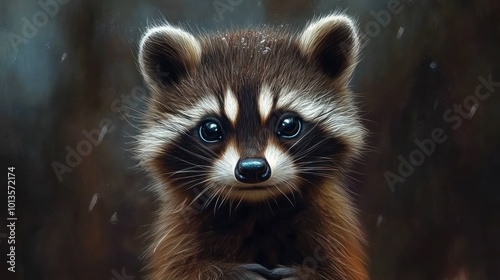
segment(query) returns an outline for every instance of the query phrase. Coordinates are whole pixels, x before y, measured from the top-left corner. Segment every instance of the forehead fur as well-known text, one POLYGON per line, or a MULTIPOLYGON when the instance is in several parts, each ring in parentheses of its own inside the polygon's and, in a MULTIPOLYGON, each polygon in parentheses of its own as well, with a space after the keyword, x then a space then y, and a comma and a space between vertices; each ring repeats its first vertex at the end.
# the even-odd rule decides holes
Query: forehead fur
POLYGON ((206 95, 217 96, 224 101, 227 90, 231 89, 236 98, 241 99, 241 95, 257 95, 264 85, 272 92, 280 92, 284 87, 312 95, 316 95, 332 98, 341 97, 347 90, 345 84, 331 79, 317 67, 314 62, 303 56, 295 32, 283 29, 276 30, 269 27, 260 29, 205 35, 198 39, 201 46, 201 57, 200 64, 188 75, 178 83, 168 87, 160 89, 160 93, 153 96, 153 108, 162 112, 173 113, 184 110, 206 95))
POLYGON ((218 89, 228 85, 238 94, 246 92, 245 88, 260 89, 262 85, 268 85, 273 92, 285 87, 301 89, 314 87, 318 88, 322 87, 331 88, 332 83, 314 64, 303 56, 299 48, 295 33, 285 29, 264 28, 259 30, 250 30, 227 33, 220 33, 214 36, 206 36, 201 38, 202 54, 200 69, 194 79, 203 77, 204 82, 218 89))
POLYGON ((249 88, 257 89, 265 83, 273 93, 285 86, 298 90, 307 89, 309 93, 319 92, 324 93, 325 89, 341 93, 349 79, 358 51, 358 42, 356 32, 351 20, 344 16, 331 15, 311 21, 302 31, 281 27, 263 26, 252 29, 201 35, 196 37, 184 30, 169 25, 152 28, 142 38, 140 47, 139 60, 142 72, 149 86, 155 94, 153 100, 161 104, 170 100, 172 110, 181 110, 195 99, 207 94, 223 94, 229 86, 237 95, 249 88))

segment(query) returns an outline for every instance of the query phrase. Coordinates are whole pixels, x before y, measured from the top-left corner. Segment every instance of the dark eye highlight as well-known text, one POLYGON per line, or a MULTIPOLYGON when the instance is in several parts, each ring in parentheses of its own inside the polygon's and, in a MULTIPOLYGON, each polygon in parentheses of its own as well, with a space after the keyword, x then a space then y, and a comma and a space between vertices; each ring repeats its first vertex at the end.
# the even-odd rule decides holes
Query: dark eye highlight
POLYGON ((202 140, 207 143, 214 143, 219 141, 223 139, 223 135, 221 126, 217 121, 213 120, 206 120, 200 125, 199 130, 199 135, 202 140))
POLYGON ((285 116, 280 119, 276 131, 278 137, 286 139, 290 139, 294 138, 300 134, 302 128, 302 124, 301 119, 295 116, 285 116))

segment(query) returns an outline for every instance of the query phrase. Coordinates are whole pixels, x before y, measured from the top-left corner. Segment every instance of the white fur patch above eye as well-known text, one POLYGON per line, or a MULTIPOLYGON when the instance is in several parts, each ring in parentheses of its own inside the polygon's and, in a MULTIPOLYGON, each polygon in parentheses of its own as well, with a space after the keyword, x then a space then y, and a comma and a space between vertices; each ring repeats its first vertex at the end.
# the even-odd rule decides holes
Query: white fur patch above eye
POLYGON ((357 147, 363 146, 364 140, 365 130, 358 121, 357 115, 353 108, 348 108, 340 106, 333 99, 325 97, 315 97, 309 93, 301 93, 297 91, 284 88, 281 90, 276 107, 286 111, 295 111, 305 120, 317 125, 329 132, 332 136, 344 138, 357 147))
POLYGON ((266 121, 270 114, 273 108, 273 96, 271 90, 267 85, 263 85, 260 91, 258 99, 258 110, 261 117, 261 119, 263 123, 266 121))
POLYGON ((236 97, 229 87, 227 88, 224 98, 224 111, 226 115, 232 123, 234 125, 236 121, 238 115, 239 107, 238 101, 236 97))
POLYGON ((197 125, 206 115, 220 115, 220 107, 216 97, 212 95, 207 95, 196 102, 193 106, 182 111, 182 114, 163 114, 155 124, 145 129, 138 138, 139 144, 139 152, 143 158, 152 159, 163 150, 165 146, 169 144, 177 138, 186 133, 193 127, 197 125))

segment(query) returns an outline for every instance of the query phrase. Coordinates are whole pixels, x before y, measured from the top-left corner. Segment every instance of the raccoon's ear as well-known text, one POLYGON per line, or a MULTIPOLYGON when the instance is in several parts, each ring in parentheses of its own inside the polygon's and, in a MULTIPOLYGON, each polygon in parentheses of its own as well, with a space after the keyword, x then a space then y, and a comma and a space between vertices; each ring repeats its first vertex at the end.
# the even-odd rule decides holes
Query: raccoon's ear
POLYGON ((170 26, 162 26, 149 29, 141 39, 139 53, 139 61, 141 72, 148 84, 154 87, 160 87, 172 84, 177 82, 191 71, 200 63, 201 55, 201 47, 199 41, 191 34, 178 28, 170 26))
POLYGON ((354 68, 359 50, 359 42, 357 33, 352 20, 345 16, 331 15, 319 19, 310 23, 299 36, 298 41, 300 50, 307 59, 312 60, 329 76, 343 82, 348 82, 354 68))

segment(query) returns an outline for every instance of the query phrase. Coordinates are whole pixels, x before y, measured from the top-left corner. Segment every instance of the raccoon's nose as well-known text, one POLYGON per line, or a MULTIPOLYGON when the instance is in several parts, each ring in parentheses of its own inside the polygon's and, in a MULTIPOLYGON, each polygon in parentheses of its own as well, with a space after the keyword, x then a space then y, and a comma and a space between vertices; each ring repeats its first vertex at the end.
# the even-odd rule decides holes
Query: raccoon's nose
POLYGON ((237 164, 235 170, 235 176, 238 181, 245 183, 258 183, 263 182, 269 179, 271 175, 271 171, 270 167, 268 163, 265 159, 259 158, 249 158, 245 159, 240 159, 237 164))

